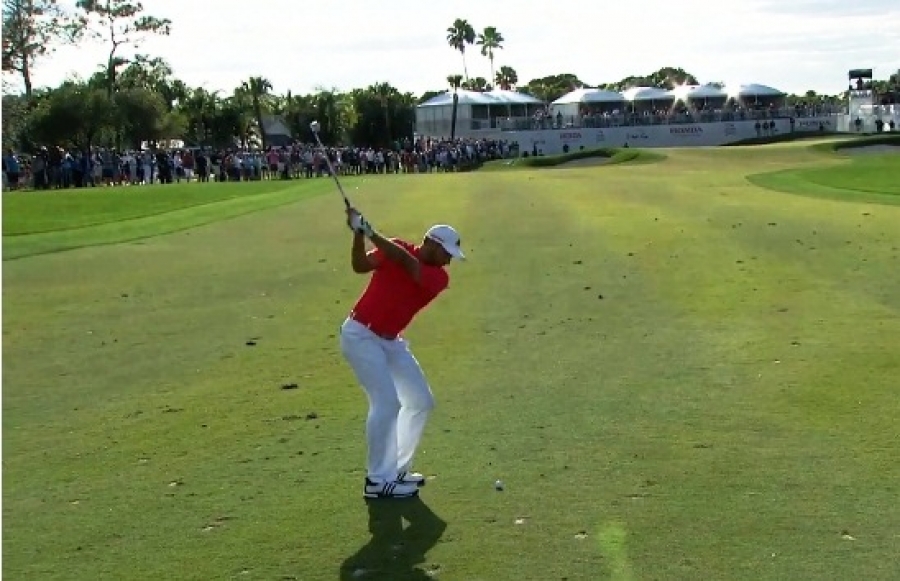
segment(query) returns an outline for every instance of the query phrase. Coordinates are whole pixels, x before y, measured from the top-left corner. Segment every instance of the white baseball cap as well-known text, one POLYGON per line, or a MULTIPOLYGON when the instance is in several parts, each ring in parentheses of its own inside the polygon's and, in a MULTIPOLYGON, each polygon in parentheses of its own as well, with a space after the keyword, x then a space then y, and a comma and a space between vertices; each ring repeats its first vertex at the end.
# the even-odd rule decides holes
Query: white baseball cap
POLYGON ((425 233, 425 238, 433 240, 438 243, 452 256, 465 261, 465 256, 460 247, 460 236, 454 228, 448 225, 434 225, 425 233))

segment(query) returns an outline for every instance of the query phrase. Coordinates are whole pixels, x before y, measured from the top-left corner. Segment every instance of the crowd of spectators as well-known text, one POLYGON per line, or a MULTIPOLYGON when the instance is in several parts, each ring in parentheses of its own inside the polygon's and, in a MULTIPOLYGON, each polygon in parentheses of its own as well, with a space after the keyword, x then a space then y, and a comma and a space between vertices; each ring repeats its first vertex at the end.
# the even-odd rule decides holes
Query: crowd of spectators
POLYGON ((4 189, 26 188, 38 190, 109 186, 163 184, 187 182, 232 182, 279 179, 311 179, 329 175, 329 161, 339 175, 422 173, 464 171, 475 167, 488 160, 504 158, 515 154, 515 144, 493 139, 462 138, 450 139, 417 138, 405 139, 385 148, 340 146, 323 149, 308 143, 296 143, 287 146, 256 150, 236 148, 218 149, 200 147, 160 148, 152 147, 141 150, 94 148, 89 151, 81 151, 55 146, 42 146, 32 154, 22 154, 8 148, 3 157, 4 189))

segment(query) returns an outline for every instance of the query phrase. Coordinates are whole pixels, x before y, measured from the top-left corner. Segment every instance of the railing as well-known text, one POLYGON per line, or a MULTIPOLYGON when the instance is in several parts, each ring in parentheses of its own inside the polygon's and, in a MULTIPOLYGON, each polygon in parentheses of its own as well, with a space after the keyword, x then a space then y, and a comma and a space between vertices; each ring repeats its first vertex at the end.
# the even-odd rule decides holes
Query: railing
MULTIPOLYGON (((766 109, 744 109, 735 111, 717 110, 684 112, 630 113, 600 113, 576 115, 547 115, 540 117, 496 117, 489 119, 457 119, 456 135, 466 135, 474 132, 505 131, 552 130, 574 128, 606 128, 626 126, 638 126, 707 123, 795 118, 796 119, 829 117, 848 113, 835 107, 799 106, 774 110, 766 109)), ((450 120, 430 120, 417 123, 416 131, 423 134, 448 136, 452 133, 450 120)))
POLYGON ((795 118, 815 118, 837 115, 841 113, 831 108, 786 108, 777 110, 702 111, 686 113, 645 113, 623 114, 590 114, 571 116, 559 115, 536 118, 499 118, 499 128, 503 131, 515 131, 581 128, 604 128, 626 126, 638 126, 707 123, 795 118))

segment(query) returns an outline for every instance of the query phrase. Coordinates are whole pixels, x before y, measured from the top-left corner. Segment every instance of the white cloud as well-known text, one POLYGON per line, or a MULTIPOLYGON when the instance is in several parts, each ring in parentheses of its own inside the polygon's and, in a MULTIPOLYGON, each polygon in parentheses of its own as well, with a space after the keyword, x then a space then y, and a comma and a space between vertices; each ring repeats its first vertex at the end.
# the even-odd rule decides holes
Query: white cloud
MULTIPOLYGON (((681 66, 704 81, 723 80, 766 83, 787 91, 837 92, 845 88, 848 69, 875 67, 878 77, 886 77, 900 68, 900 42, 893 27, 900 21, 900 10, 892 0, 869 0, 855 4, 841 0, 709 2, 705 0, 647 0, 625 3, 582 1, 554 4, 532 0, 461 0, 434 2, 395 0, 388 2, 303 3, 287 0, 268 0, 248 4, 145 0, 146 13, 173 20, 172 36, 147 39, 140 51, 165 57, 186 83, 229 92, 249 76, 264 76, 272 82, 276 92, 309 92, 319 85, 347 89, 385 81, 414 94, 445 87, 447 74, 462 72, 462 58, 445 44, 446 30, 457 16, 467 18, 476 29, 494 24, 507 40, 495 59, 496 66, 511 65, 522 80, 569 71, 588 83, 611 82, 632 74, 645 74, 664 66, 681 66)), ((106 57, 108 48, 99 43, 60 48, 53 57, 40 63, 34 75, 37 85, 54 85, 71 72, 89 76, 106 57)), ((474 45, 466 53, 470 76, 490 76, 489 64, 474 45)))

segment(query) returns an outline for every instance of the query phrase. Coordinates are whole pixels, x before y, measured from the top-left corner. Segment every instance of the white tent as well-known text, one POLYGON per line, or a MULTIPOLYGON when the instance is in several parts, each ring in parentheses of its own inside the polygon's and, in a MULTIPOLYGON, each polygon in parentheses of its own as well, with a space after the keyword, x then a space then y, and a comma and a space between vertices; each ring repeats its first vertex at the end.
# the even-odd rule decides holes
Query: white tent
POLYGON ((623 102, 625 99, 621 93, 599 89, 589 88, 581 88, 566 94, 553 102, 552 105, 563 105, 576 103, 610 103, 623 102))
POLYGON ((713 85, 705 84, 707 85, 685 85, 677 87, 668 92, 673 97, 684 100, 721 99, 727 98, 728 94, 725 90, 719 88, 713 85))
MULTIPOLYGON (((497 103, 493 99, 480 92, 457 89, 458 101, 458 105, 484 105, 497 103)), ((418 105, 417 108, 444 107, 453 105, 453 92, 449 91, 431 98, 425 102, 418 105)))
POLYGON ((623 103, 625 99, 620 93, 600 89, 590 88, 580 88, 570 92, 551 103, 553 116, 559 114, 566 116, 574 116, 580 114, 580 106, 583 104, 608 104, 623 103))
POLYGON ((621 93, 626 101, 663 101, 672 100, 673 98, 668 91, 654 87, 633 87, 621 93))
MULTIPOLYGON (((529 117, 536 108, 543 107, 544 102, 530 95, 514 91, 496 90, 482 92, 457 89, 458 101, 456 130, 458 135, 465 135, 477 131, 496 128, 495 117, 529 117)), ((419 134, 434 136, 447 136, 451 134, 453 102, 453 92, 449 91, 432 98, 416 107, 416 129, 419 134)))
POLYGON ((734 97, 774 97, 785 96, 784 92, 769 86, 754 83, 743 85, 728 85, 723 89, 728 95, 734 97))
POLYGON ((543 101, 525 93, 509 90, 495 89, 481 94, 494 100, 494 104, 512 104, 527 105, 525 104, 539 105, 543 104, 543 101))

